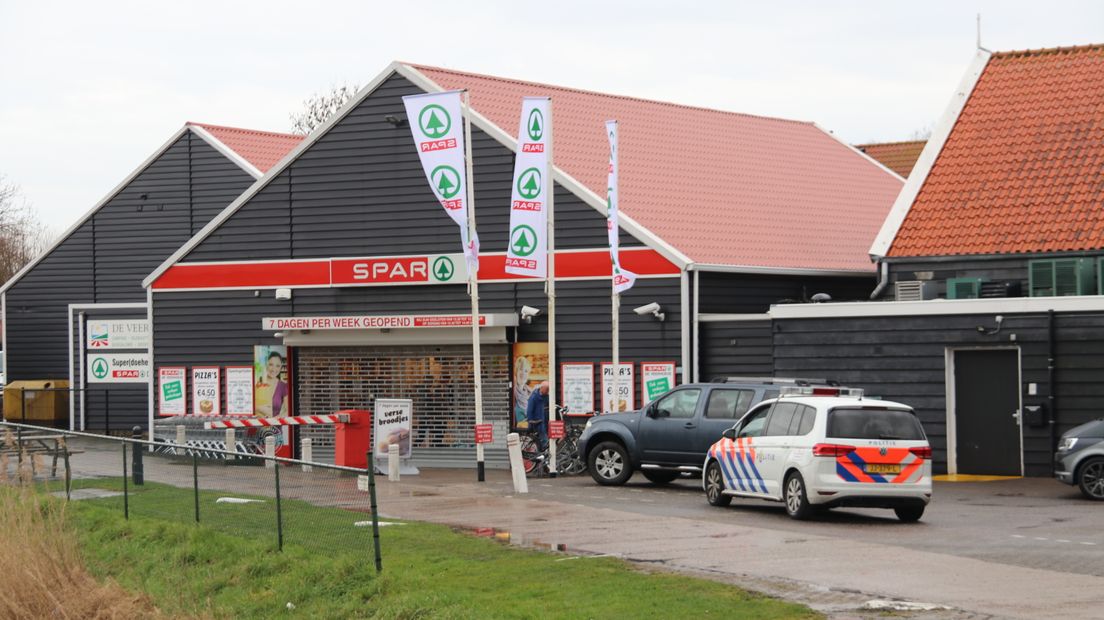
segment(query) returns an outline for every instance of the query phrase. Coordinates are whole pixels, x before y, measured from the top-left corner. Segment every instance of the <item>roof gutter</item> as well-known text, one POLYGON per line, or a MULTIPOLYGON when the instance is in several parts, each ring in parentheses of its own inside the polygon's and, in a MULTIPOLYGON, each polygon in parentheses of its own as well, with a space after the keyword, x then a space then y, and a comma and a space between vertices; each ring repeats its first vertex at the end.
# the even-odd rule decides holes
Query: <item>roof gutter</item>
POLYGON ((852 277, 867 277, 871 275, 871 269, 856 269, 852 270, 840 269, 820 269, 734 265, 697 263, 691 263, 687 266, 687 270, 703 272, 749 274, 766 275, 815 276, 826 277, 837 276, 852 277))

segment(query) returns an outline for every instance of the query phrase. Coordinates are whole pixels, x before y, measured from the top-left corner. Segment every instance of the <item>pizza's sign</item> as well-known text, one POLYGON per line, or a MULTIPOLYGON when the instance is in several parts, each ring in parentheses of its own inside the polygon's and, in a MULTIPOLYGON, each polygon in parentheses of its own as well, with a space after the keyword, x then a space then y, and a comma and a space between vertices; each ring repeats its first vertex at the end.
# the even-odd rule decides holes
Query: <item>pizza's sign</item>
POLYGON ((437 255, 340 259, 330 259, 331 285, 344 285, 437 284, 462 283, 468 279, 466 264, 462 254, 435 254, 437 255))

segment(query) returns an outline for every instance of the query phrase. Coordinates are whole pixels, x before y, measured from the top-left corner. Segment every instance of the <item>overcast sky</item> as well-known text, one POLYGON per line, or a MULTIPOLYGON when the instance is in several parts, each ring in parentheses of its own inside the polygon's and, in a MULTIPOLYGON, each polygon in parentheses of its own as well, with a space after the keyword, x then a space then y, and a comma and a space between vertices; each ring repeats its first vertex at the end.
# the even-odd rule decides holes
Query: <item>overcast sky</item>
POLYGON ((907 139, 934 124, 975 51, 975 13, 982 13, 982 44, 993 51, 1104 42, 1104 2, 861 1, 847 2, 614 2, 561 0, 546 3, 429 1, 376 3, 359 0, 235 2, 24 2, 0 0, 0 173, 21 187, 24 195, 56 233, 66 229, 188 120, 278 131, 290 131, 289 117, 310 94, 344 82, 364 84, 395 59, 721 109, 814 121, 854 143, 907 139), (548 15, 525 8, 548 7, 548 15))

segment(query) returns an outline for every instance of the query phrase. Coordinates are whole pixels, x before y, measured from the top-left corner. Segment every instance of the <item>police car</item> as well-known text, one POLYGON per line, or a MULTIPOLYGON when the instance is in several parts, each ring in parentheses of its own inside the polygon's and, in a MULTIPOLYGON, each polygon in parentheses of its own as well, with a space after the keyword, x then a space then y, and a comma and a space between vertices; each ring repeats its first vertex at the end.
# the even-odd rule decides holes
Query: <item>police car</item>
POLYGON ((916 414, 905 404, 863 398, 862 390, 852 388, 786 387, 778 398, 758 404, 709 448, 704 464, 703 487, 710 505, 727 507, 733 497, 749 497, 783 502, 790 517, 803 520, 817 511, 846 506, 892 508, 900 520, 911 523, 920 519, 931 498, 931 449, 916 414))

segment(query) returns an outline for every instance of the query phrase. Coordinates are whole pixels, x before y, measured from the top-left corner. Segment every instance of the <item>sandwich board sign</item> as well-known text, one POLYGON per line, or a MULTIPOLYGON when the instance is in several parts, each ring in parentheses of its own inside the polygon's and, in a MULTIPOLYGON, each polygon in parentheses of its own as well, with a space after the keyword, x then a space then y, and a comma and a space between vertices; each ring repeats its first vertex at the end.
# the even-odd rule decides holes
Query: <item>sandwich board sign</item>
POLYGON ((386 473, 388 469, 388 457, 390 444, 399 446, 400 475, 412 475, 420 473, 411 461, 413 439, 412 434, 413 403, 411 399, 376 399, 372 410, 373 426, 372 436, 374 456, 374 467, 378 473, 386 473))

